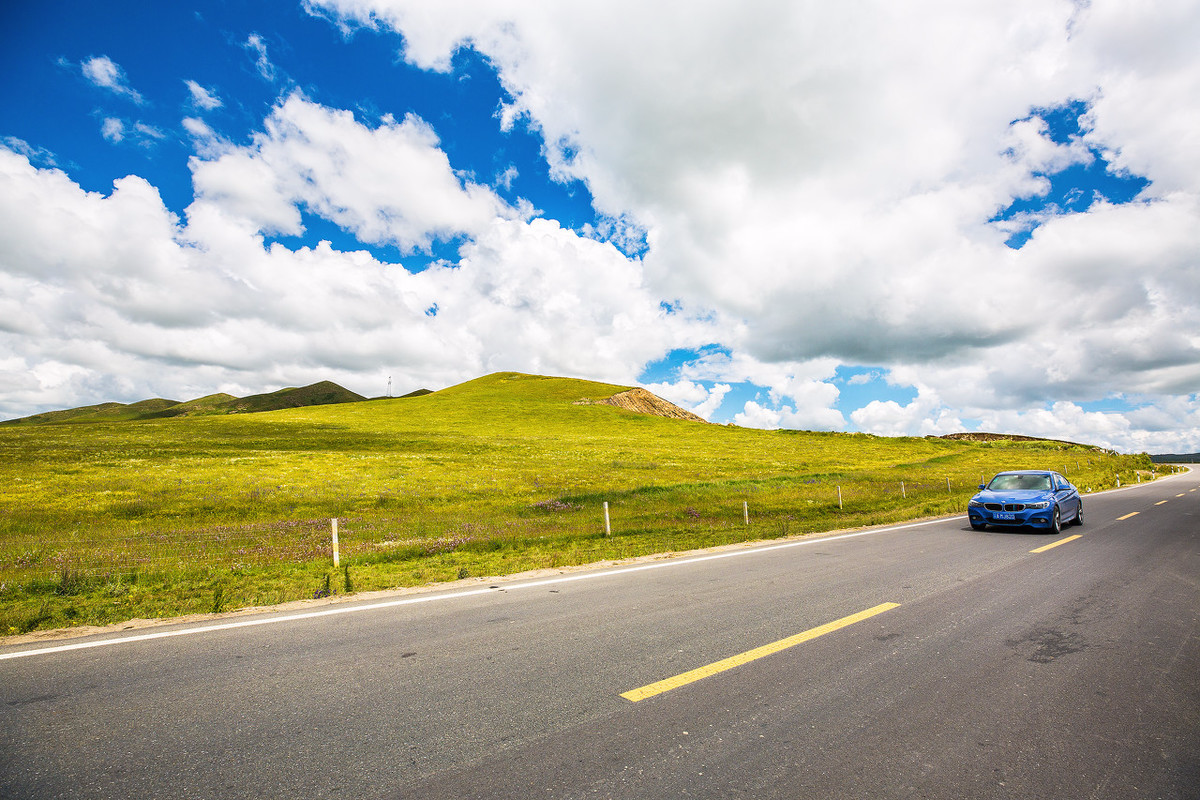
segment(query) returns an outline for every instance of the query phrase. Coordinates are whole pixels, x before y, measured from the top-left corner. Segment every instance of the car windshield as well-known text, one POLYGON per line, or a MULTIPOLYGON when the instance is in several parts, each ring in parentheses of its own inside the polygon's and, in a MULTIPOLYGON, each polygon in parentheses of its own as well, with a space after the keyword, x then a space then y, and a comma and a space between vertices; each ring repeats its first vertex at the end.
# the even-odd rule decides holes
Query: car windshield
POLYGON ((1026 474, 1002 474, 994 477, 987 488, 992 491, 1028 490, 1049 491, 1051 487, 1050 482, 1050 476, 1046 475, 1026 474))

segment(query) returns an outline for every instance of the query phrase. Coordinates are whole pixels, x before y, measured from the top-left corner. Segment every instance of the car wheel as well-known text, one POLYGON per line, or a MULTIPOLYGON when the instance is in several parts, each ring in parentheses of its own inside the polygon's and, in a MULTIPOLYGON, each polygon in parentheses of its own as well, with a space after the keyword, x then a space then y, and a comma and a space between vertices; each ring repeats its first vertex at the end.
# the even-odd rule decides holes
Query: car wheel
POLYGON ((987 527, 985 523, 979 523, 971 520, 970 524, 973 530, 978 531, 984 531, 987 527))
POLYGON ((1074 520, 1074 524, 1080 526, 1084 525, 1084 512, 1083 507, 1081 502, 1077 509, 1077 513, 1074 520))
POLYGON ((1062 529, 1060 509, 1056 506, 1055 506, 1052 517, 1051 524, 1051 529, 1052 533, 1057 534, 1061 533, 1062 529))

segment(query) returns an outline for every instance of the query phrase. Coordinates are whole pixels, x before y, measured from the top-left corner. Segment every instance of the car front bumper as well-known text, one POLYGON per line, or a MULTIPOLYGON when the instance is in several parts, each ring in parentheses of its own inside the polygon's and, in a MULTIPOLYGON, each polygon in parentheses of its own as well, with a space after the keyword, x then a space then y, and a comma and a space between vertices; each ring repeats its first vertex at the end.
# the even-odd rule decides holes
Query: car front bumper
POLYGON ((1053 507, 1044 509, 1013 511, 996 511, 990 510, 985 507, 969 507, 968 516, 971 523, 976 524, 983 524, 1001 527, 1035 527, 1048 528, 1052 526, 1053 512, 1053 507))

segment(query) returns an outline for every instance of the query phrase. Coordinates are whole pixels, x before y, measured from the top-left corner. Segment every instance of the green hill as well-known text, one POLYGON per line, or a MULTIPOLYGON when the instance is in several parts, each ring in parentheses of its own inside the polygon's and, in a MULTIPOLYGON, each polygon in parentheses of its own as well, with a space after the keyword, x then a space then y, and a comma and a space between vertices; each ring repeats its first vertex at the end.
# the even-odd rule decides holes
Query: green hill
POLYGON ((46 412, 17 419, 0 422, 0 425, 36 425, 68 422, 80 419, 87 419, 102 413, 117 413, 129 406, 125 404, 110 402, 101 404, 93 405, 70 409, 46 412))
POLYGON ((242 398, 220 393, 184 402, 160 399, 152 399, 129 404, 107 403, 66 410, 49 412, 0 423, 0 425, 30 425, 64 423, 129 421, 192 416, 254 413, 317 405, 359 402, 367 399, 328 380, 298 388, 291 387, 269 393, 253 395, 242 398))
POLYGON ((269 393, 253 395, 223 404, 218 413, 254 413, 300 407, 360 402, 366 399, 362 396, 331 382, 324 381, 300 388, 287 388, 269 393))
POLYGON ((191 416, 255 413, 319 405, 326 405, 364 401, 366 398, 329 381, 323 381, 304 387, 283 389, 273 392, 239 398, 224 394, 212 395, 145 415, 141 419, 191 416))
POLYGON ((223 413, 222 409, 229 404, 238 401, 237 397, 223 393, 217 393, 174 405, 145 415, 143 419, 150 419, 223 413))

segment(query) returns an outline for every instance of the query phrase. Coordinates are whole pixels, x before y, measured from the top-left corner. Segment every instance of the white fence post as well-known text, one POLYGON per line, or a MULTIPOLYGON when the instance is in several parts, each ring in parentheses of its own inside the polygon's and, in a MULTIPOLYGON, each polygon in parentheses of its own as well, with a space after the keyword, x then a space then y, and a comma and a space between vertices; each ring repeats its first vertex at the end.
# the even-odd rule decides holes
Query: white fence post
POLYGON ((837 488, 839 507, 841 511, 843 508, 842 487, 838 484, 837 488))
POLYGON ((609 511, 609 504, 606 500, 603 505, 604 509, 605 531, 605 536, 611 536, 611 529, 609 511))
POLYGON ((338 528, 338 522, 337 518, 332 518, 331 521, 332 543, 333 565, 335 569, 339 567, 339 551, 338 528))
POLYGON ((905 500, 906 498, 906 491, 905 484, 902 480, 901 482, 902 496, 905 500))
POLYGON ((743 506, 744 518, 745 526, 749 527, 748 501, 744 501, 743 506))

